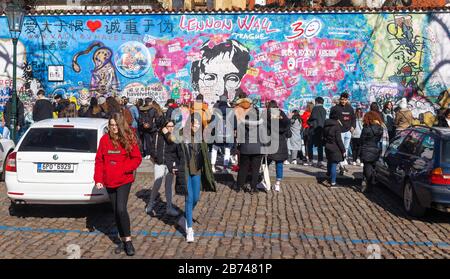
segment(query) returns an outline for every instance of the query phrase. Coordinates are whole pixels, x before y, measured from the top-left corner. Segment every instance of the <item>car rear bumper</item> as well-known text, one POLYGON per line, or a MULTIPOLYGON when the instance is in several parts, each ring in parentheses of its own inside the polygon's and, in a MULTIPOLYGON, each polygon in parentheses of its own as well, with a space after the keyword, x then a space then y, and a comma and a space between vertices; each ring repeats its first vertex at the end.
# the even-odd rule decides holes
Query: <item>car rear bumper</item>
POLYGON ((7 194, 8 198, 15 202, 29 204, 92 204, 108 202, 109 201, 109 197, 105 188, 99 190, 94 187, 94 183, 78 184, 34 183, 25 183, 17 181, 17 175, 14 173, 7 172, 5 176, 5 182, 7 190, 7 194))
POLYGON ((425 207, 429 207, 440 208, 439 210, 447 211, 445 208, 450 208, 450 185, 417 185, 415 189, 418 198, 421 205, 425 207))

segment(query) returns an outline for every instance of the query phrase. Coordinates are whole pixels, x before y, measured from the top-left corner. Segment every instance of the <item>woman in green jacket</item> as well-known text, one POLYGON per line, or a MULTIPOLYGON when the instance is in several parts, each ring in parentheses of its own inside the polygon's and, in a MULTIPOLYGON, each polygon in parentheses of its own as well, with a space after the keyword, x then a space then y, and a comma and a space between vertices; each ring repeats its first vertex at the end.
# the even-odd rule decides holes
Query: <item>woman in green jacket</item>
POLYGON ((190 116, 190 121, 186 122, 185 131, 189 128, 190 133, 184 133, 182 140, 177 146, 177 154, 172 170, 177 176, 177 188, 182 189, 185 196, 185 217, 180 220, 181 226, 186 228, 186 242, 194 242, 194 232, 192 227, 193 223, 193 211, 200 198, 200 190, 207 191, 216 191, 216 187, 209 157, 208 148, 203 138, 201 127, 200 115, 195 113, 190 116))

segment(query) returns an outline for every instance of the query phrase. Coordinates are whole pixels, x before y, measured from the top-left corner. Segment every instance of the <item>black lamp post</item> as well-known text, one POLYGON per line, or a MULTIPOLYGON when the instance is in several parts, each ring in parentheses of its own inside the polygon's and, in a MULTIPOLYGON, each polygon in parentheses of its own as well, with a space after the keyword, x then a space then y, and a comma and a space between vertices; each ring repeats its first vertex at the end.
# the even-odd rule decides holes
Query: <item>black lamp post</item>
POLYGON ((20 35, 23 23, 24 17, 24 11, 18 4, 11 3, 6 7, 5 12, 8 20, 8 24, 13 44, 13 85, 12 94, 11 109, 7 111, 10 115, 10 122, 11 136, 13 141, 16 142, 17 113, 17 79, 16 75, 17 61, 17 47, 18 39, 20 35))

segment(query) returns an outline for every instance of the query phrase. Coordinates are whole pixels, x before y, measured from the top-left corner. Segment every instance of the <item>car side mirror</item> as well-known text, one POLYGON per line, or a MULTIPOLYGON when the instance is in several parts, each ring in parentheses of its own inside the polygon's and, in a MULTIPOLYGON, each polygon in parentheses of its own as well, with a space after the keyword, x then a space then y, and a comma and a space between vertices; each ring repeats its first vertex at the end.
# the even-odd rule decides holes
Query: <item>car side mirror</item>
POLYGON ((105 126, 103 130, 103 134, 107 134, 109 131, 109 130, 108 126, 105 126))

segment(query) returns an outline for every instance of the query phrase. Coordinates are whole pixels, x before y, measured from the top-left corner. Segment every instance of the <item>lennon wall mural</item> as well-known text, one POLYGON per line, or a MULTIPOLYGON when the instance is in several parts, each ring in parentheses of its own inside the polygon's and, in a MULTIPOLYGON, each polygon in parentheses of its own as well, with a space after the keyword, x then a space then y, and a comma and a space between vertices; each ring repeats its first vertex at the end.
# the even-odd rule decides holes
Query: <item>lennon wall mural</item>
MULTIPOLYGON (((301 109, 318 95, 324 97, 326 108, 330 107, 334 97, 345 90, 349 92, 353 105, 365 107, 374 100, 382 104, 388 100, 396 101, 406 96, 416 116, 421 112, 437 108, 436 101, 441 92, 450 87, 450 38, 450 15, 445 13, 324 13, 318 14, 296 13, 280 14, 232 13, 222 14, 209 14, 79 15, 39 16, 26 16, 19 44, 18 69, 18 85, 20 97, 29 112, 38 88, 44 88, 49 98, 59 93, 68 98, 72 96, 85 101, 92 96, 109 95, 127 96, 131 99, 150 97, 162 104, 170 97, 181 103, 189 101, 201 92, 207 102, 213 104, 224 93, 232 100, 239 88, 246 92, 259 104, 274 98, 286 110, 301 109), (48 65, 64 66, 64 81, 49 81, 48 65)), ((12 48, 7 28, 1 28, 0 36, 0 110, 10 95, 12 68, 12 48)), ((6 17, 0 17, 0 26, 7 26, 6 17)))

